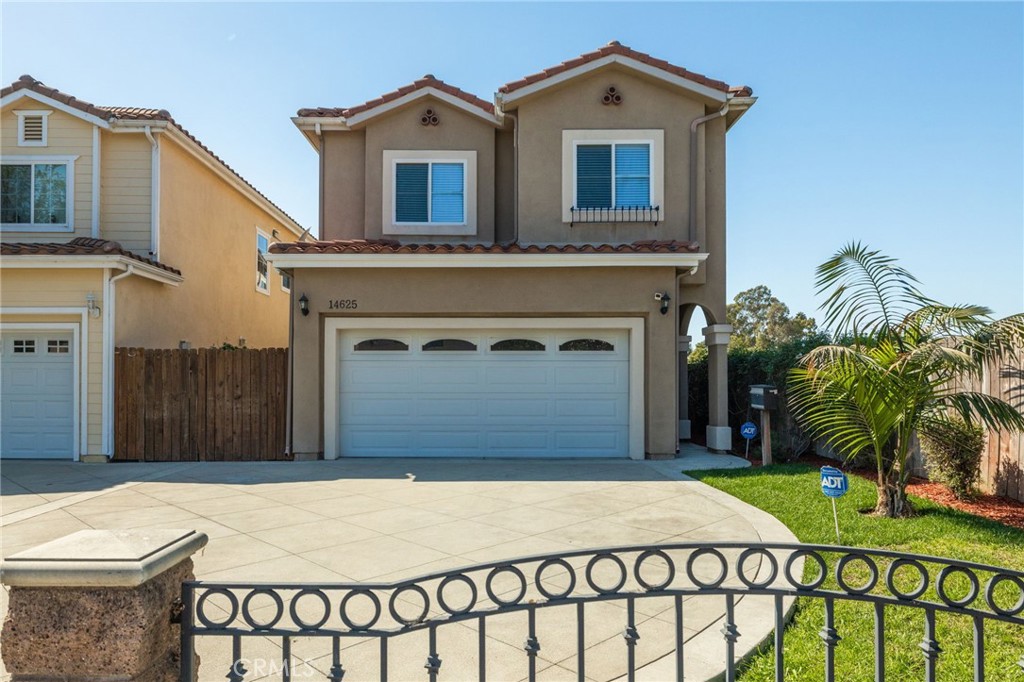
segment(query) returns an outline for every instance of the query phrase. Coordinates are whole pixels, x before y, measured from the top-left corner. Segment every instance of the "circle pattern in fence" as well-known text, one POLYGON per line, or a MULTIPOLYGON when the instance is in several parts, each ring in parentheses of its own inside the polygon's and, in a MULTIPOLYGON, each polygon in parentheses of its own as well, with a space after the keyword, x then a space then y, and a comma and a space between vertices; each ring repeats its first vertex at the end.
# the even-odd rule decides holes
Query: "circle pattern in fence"
POLYGON ((445 572, 388 585, 255 585, 191 583, 193 606, 186 614, 196 632, 244 633, 291 632, 303 635, 362 633, 385 634, 491 614, 575 602, 692 594, 740 595, 744 593, 841 599, 850 598, 993 618, 1024 624, 1024 573, 966 562, 877 550, 816 546, 730 543, 724 546, 695 543, 587 551, 526 558, 445 572), (935 591, 926 597, 933 579, 935 591), (432 616, 432 599, 439 605, 432 616), (484 593, 490 601, 480 602, 484 593))

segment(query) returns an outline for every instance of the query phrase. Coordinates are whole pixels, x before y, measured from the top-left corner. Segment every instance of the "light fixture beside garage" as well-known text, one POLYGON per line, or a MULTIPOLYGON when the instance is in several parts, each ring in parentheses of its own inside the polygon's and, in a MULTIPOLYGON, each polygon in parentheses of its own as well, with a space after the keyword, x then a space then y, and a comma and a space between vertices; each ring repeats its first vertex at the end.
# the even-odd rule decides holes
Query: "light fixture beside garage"
POLYGON ((90 291, 85 297, 88 311, 91 317, 96 318, 100 317, 101 309, 96 302, 96 295, 90 291))
POLYGON ((303 293, 299 299, 299 306, 302 316, 308 316, 309 312, 309 300, 307 296, 303 293))
POLYGON ((655 292, 654 297, 655 301, 659 301, 661 304, 660 311, 663 316, 668 312, 671 299, 668 292, 655 292))

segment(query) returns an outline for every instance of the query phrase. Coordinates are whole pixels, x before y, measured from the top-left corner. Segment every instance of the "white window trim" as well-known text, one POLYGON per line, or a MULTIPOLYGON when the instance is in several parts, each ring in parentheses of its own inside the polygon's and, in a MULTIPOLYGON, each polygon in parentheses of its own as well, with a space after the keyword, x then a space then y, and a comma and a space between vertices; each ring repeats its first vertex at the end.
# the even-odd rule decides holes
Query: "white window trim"
MULTIPOLYGON (((435 151, 431 150, 387 150, 383 152, 382 205, 382 234, 387 235, 475 235, 477 231, 477 222, 476 179, 477 171, 475 150, 460 151, 456 150, 435 151), (396 213, 396 190, 395 176, 398 163, 424 163, 463 163, 464 220, 459 223, 398 223, 396 213)), ((428 214, 429 216, 430 189, 428 180, 428 214)))
MULTIPOLYGON (((290 276, 279 270, 277 270, 281 277, 281 290, 286 293, 291 293, 291 287, 285 285, 286 277, 290 276)), ((269 260, 268 262, 268 268, 269 266, 269 260)))
POLYGON ((15 113, 18 118, 18 146, 25 147, 44 147, 48 146, 48 116, 53 112, 48 110, 16 110, 15 113), (25 118, 31 116, 42 116, 42 141, 33 141, 25 140, 24 136, 25 130, 24 131, 25 118))
MULTIPOLYGON (((660 207, 661 220, 665 220, 666 212, 664 197, 664 129, 646 129, 624 130, 562 130, 562 223, 572 223, 571 207, 576 206, 576 149, 581 144, 627 144, 646 143, 650 145, 650 205, 660 207)), ((612 165, 613 174, 612 201, 614 206, 614 153, 612 165)))
MULTIPOLYGON (((261 229, 257 227, 255 231, 255 252, 259 254, 259 237, 261 236, 267 239, 268 253, 269 255, 269 247, 272 242, 271 236, 261 229)), ((256 291, 267 296, 270 296, 270 274, 271 266, 269 260, 267 260, 267 282, 265 288, 261 288, 258 283, 258 279, 254 287, 256 291)), ((257 278, 259 274, 257 269, 257 278)))
POLYGON ((643 317, 603 318, 500 318, 485 319, 471 318, 368 318, 346 317, 341 318, 328 318, 324 321, 323 366, 323 411, 324 459, 336 459, 340 456, 339 439, 340 432, 338 396, 339 374, 338 341, 342 330, 373 330, 374 335, 386 330, 433 329, 449 332, 460 328, 478 330, 499 329, 503 330, 528 329, 621 330, 629 332, 629 439, 628 456, 632 459, 644 460, 646 439, 645 422, 645 330, 643 317))
MULTIPOLYGON (((0 224, 0 231, 23 232, 73 232, 75 207, 74 200, 75 179, 74 174, 75 161, 80 157, 76 155, 27 155, 11 156, 3 155, 2 160, 3 165, 63 164, 67 166, 67 174, 66 181, 67 193, 66 202, 67 224, 4 223, 0 224)), ((34 203, 34 188, 31 196, 34 203)), ((34 185, 34 171, 31 178, 34 185)))

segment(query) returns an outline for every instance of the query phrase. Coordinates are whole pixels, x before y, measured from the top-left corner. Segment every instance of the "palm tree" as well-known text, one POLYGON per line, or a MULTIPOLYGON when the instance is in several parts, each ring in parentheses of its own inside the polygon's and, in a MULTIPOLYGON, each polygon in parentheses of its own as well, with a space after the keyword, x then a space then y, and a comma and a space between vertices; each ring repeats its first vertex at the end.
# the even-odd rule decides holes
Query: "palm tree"
POLYGON ((1024 346, 1024 313, 994 321, 988 308, 974 305, 946 306, 924 296, 917 288, 918 280, 891 259, 858 243, 850 243, 817 268, 817 292, 824 296, 825 326, 849 342, 821 346, 803 356, 788 377, 790 407, 799 422, 812 434, 849 459, 860 454, 872 455, 877 469, 878 498, 875 513, 893 518, 913 514, 904 490, 910 474, 908 462, 914 434, 927 433, 955 417, 993 429, 1024 431, 1024 415, 998 397, 962 389, 963 379, 980 377, 989 361, 1013 361, 1024 346))

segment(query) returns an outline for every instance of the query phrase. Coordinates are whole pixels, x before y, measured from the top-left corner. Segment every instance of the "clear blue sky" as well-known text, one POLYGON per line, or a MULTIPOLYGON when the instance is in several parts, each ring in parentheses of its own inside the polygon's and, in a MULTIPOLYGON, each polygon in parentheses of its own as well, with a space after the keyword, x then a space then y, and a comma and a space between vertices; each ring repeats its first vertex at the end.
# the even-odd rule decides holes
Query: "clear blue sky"
POLYGON ((354 105, 429 73, 490 100, 497 86, 615 40, 720 80, 751 85, 761 100, 728 135, 729 295, 763 282, 794 310, 815 314, 813 267, 849 240, 860 239, 897 257, 923 281, 925 292, 943 301, 984 303, 1003 316, 1024 309, 1024 4, 885 3, 438 4, 2 4, 2 80, 8 84, 24 72, 92 103, 163 107, 301 223, 315 227, 317 212, 317 156, 288 120, 299 107, 354 105))

